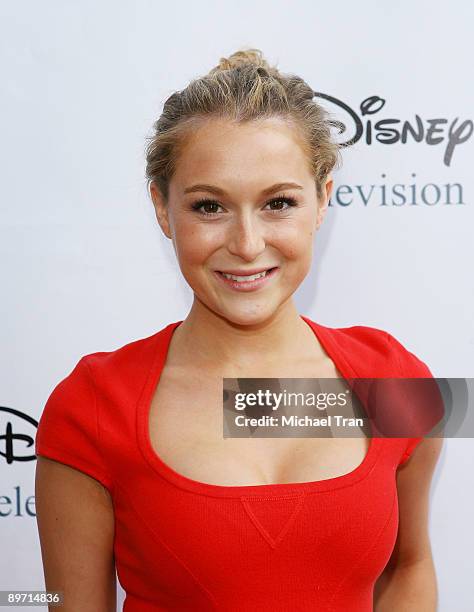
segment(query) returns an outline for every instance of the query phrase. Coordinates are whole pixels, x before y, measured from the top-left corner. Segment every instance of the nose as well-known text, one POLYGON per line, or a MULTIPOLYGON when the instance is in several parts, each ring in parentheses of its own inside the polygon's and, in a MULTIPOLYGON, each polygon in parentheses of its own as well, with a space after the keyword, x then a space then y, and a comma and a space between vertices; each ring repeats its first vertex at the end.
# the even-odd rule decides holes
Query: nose
POLYGON ((264 251, 266 246, 266 241, 264 233, 264 229, 258 219, 254 218, 249 214, 247 215, 239 215, 229 227, 229 231, 226 238, 228 251, 233 255, 237 256, 246 261, 252 261, 256 259, 260 253, 264 251))

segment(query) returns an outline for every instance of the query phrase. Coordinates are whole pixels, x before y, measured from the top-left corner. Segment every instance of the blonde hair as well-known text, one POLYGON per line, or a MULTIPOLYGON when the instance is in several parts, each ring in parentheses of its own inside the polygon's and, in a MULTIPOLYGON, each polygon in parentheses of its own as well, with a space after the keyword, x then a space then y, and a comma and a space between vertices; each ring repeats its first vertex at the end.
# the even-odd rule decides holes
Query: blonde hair
POLYGON ((162 114, 153 125, 154 131, 146 147, 146 173, 148 189, 152 181, 157 185, 164 199, 168 200, 169 184, 176 167, 177 160, 189 137, 202 122, 212 118, 223 118, 238 122, 276 118, 282 118, 296 129, 308 160, 310 170, 314 177, 318 198, 322 197, 324 180, 331 171, 340 164, 340 145, 333 141, 330 127, 337 127, 342 132, 345 126, 341 122, 331 119, 327 111, 314 100, 315 92, 302 78, 293 74, 281 74, 275 66, 270 66, 259 49, 238 50, 227 58, 221 58, 218 65, 213 68, 204 76, 192 80, 184 90, 174 92, 165 102, 162 114))

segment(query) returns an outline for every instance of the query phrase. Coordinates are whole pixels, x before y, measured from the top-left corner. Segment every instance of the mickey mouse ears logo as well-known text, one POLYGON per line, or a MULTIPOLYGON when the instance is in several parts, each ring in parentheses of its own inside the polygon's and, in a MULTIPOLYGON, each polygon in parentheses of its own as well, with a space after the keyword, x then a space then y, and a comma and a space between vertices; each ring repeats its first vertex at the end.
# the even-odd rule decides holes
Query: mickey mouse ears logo
POLYGON ((429 145, 441 145, 443 153, 443 163, 450 167, 456 147, 469 140, 474 130, 474 125, 472 119, 461 119, 456 116, 453 120, 445 118, 433 118, 425 119, 416 113, 412 119, 391 118, 380 115, 386 104, 386 100, 376 95, 371 96, 361 101, 358 113, 344 102, 330 95, 315 91, 313 95, 321 100, 320 104, 329 113, 332 126, 338 128, 339 131, 334 140, 342 147, 348 147, 362 140, 368 145, 372 145, 377 142, 386 145, 404 144, 408 142, 423 143, 429 145))

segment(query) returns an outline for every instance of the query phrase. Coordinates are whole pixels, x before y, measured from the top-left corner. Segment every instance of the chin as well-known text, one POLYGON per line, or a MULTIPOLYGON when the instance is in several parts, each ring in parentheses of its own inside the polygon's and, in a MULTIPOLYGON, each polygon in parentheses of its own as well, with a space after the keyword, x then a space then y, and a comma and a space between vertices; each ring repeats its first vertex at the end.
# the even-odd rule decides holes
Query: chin
POLYGON ((232 324, 244 327, 247 326, 254 326, 259 325, 269 320, 274 314, 276 310, 266 305, 262 306, 256 305, 253 308, 250 304, 248 308, 226 309, 219 314, 232 324))

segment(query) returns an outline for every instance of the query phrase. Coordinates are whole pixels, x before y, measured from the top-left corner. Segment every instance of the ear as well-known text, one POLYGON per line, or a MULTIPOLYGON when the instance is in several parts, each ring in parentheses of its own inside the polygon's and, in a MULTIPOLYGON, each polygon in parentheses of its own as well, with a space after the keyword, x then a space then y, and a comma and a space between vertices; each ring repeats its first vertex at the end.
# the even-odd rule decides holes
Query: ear
POLYGON ((323 187, 323 198, 319 201, 316 225, 316 231, 318 230, 322 223, 327 210, 332 193, 333 189, 333 180, 331 175, 329 174, 326 179, 325 183, 323 187))
POLYGON ((169 219, 168 212, 168 206, 164 199, 163 195, 157 185, 152 181, 150 185, 150 193, 153 203, 155 210, 155 214, 158 222, 163 232, 167 237, 171 239, 171 235, 169 219))

